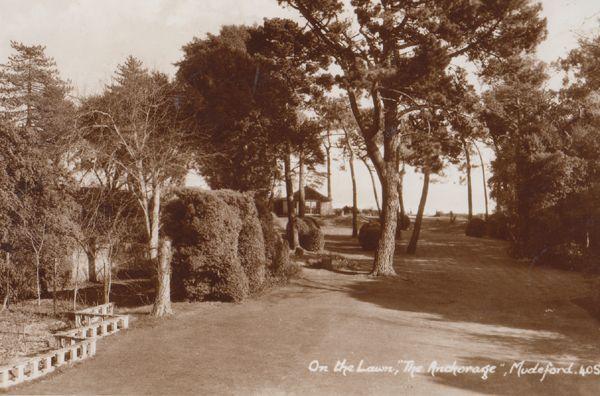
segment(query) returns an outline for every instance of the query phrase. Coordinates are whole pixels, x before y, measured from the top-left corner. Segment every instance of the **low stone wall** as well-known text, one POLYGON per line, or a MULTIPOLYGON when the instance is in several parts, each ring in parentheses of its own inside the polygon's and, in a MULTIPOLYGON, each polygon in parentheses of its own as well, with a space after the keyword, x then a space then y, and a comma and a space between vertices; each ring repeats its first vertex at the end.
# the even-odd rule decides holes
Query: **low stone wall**
POLYGON ((114 305, 110 303, 74 312, 75 316, 76 328, 54 334, 60 348, 33 357, 25 358, 15 363, 0 367, 0 389, 4 389, 39 378, 52 372, 58 367, 84 360, 96 354, 96 339, 114 334, 121 330, 129 328, 129 315, 114 315, 114 305))
POLYGON ((113 315, 114 311, 114 303, 108 303, 80 310, 74 312, 75 320, 75 326, 80 328, 83 324, 87 324, 102 321, 102 315, 113 315))
POLYGON ((33 357, 27 359, 7 366, 0 367, 0 389, 6 389, 6 388, 39 378, 52 372, 58 367, 71 363, 84 360, 96 354, 96 339, 93 338, 73 343, 70 345, 33 357))

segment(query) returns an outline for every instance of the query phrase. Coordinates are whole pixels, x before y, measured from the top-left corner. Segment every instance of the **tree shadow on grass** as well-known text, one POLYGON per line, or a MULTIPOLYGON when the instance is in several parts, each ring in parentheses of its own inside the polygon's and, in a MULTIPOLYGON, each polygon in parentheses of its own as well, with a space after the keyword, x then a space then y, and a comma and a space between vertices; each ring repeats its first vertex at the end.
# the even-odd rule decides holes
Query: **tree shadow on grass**
MULTIPOLYGON (((423 231, 417 255, 396 254, 395 268, 400 277, 365 279, 349 279, 347 294, 357 300, 395 311, 400 323, 414 321, 413 325, 435 330, 439 337, 437 343, 449 343, 455 337, 474 354, 463 359, 467 363, 488 363, 492 361, 505 364, 509 361, 520 360, 589 363, 598 362, 600 351, 598 347, 598 306, 581 275, 542 268, 533 268, 508 257, 505 242, 469 238, 455 232, 430 232, 426 227, 423 231), (475 355, 483 350, 487 356, 475 355)), ((513 386, 524 392, 534 388, 539 391, 539 379, 498 379, 498 385, 475 377, 440 375, 435 380, 452 387, 486 393, 507 393, 506 386, 513 386)), ((328 245, 330 252, 343 254, 357 248, 348 245, 357 243, 350 238, 335 236, 328 245)), ((552 383, 580 383, 581 377, 553 378, 552 383)), ((360 260, 358 265, 364 267, 370 264, 369 260, 360 260)), ((550 390, 568 389, 561 385, 550 390)))
MULTIPOLYGON (((519 370, 519 367, 532 368, 538 363, 534 361, 508 361, 496 360, 480 356, 459 358, 456 363, 456 367, 463 367, 472 368, 479 371, 479 373, 456 373, 450 372, 446 373, 438 372, 434 376, 429 372, 422 374, 428 376, 436 383, 458 389, 473 391, 481 394, 500 395, 531 395, 535 394, 552 395, 594 394, 593 390, 597 387, 597 377, 591 376, 584 377, 574 374, 567 374, 563 371, 550 371, 545 375, 537 373, 527 374, 519 370), (482 372, 487 365, 488 369, 495 367, 493 374, 488 371, 487 380, 482 372)), ((557 365, 553 366, 567 369, 568 365, 557 365)), ((574 365, 572 370, 577 371, 580 366, 574 365)), ((544 368, 547 363, 540 363, 540 367, 544 368)), ((452 361, 442 363, 451 365, 452 361)))

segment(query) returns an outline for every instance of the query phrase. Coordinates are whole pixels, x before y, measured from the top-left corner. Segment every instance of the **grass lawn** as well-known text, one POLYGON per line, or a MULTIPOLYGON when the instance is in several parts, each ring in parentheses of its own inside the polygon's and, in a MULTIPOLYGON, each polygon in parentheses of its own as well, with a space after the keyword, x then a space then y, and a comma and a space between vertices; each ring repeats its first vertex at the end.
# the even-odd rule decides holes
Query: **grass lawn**
MULTIPOLYGON (((548 361, 560 366, 572 363, 577 367, 600 363, 598 304, 592 288, 594 282, 581 274, 531 266, 508 257, 504 242, 464 237, 461 224, 451 225, 444 219, 428 218, 416 256, 405 256, 400 242, 396 259, 397 278, 381 279, 368 277, 373 254, 364 252, 350 236, 348 224, 325 219, 326 250, 346 258, 347 266, 333 270, 303 268, 301 276, 290 284, 242 304, 175 304, 176 316, 159 322, 148 320, 141 321, 130 330, 100 342, 97 357, 64 372, 16 389, 15 393, 192 394, 474 394, 533 394, 556 395, 597 394, 600 376, 549 375, 541 382, 541 375, 518 375, 508 372, 512 365, 524 361, 522 368, 548 361), (428 373, 431 364, 480 367, 495 366, 497 370, 485 379, 479 374, 428 373), (408 360, 423 368, 424 373, 416 369, 405 371, 408 360), (397 372, 372 372, 392 366, 397 372)), ((150 307, 136 308, 141 317, 150 307)))

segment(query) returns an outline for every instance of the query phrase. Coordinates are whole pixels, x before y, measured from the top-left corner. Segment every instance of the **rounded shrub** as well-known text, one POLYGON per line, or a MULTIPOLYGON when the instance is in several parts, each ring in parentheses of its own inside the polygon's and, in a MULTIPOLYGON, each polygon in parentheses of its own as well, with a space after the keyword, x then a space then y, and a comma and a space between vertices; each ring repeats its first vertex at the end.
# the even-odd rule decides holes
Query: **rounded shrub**
POLYGON ((253 196, 248 193, 243 194, 229 190, 221 190, 214 193, 228 204, 232 212, 235 212, 240 218, 242 225, 238 238, 238 255, 240 262, 249 281, 250 292, 254 292, 260 289, 265 280, 266 248, 260 220, 253 196))
POLYGON ((314 252, 319 252, 323 250, 325 242, 324 241, 324 235, 320 228, 312 227, 305 233, 299 234, 299 243, 301 247, 309 251, 314 252))
POLYGON ((404 214, 405 215, 398 214, 397 229, 403 231, 410 229, 411 221, 408 215, 404 214))
POLYGON ((510 239, 509 227, 508 218, 505 214, 499 212, 493 214, 489 216, 486 222, 486 232, 488 236, 495 239, 508 240, 510 239))
MULTIPOLYGON (((303 249, 314 252, 321 251, 324 247, 324 235, 317 222, 312 218, 308 217, 300 218, 299 217, 295 219, 295 231, 297 234, 299 244, 303 249)), ((290 225, 288 222, 286 229, 290 230, 290 225)))
POLYGON ((371 251, 376 249, 378 245, 379 240, 381 233, 381 227, 379 222, 368 222, 370 223, 363 224, 360 229, 358 238, 360 243, 361 247, 365 250, 371 251))
POLYGON ((289 279, 291 273, 295 271, 290 271, 290 268, 295 266, 290 259, 290 251, 287 243, 282 237, 278 236, 275 241, 274 257, 273 258, 271 268, 271 272, 273 276, 281 278, 289 279))
POLYGON ((240 258, 239 245, 240 234, 244 225, 239 212, 235 210, 222 198, 222 194, 196 189, 182 189, 177 193, 177 197, 165 206, 163 231, 172 239, 175 250, 172 263, 173 297, 194 300, 207 300, 240 301, 247 297, 250 291, 249 281, 240 258))
POLYGON ((255 204, 263 235, 263 238, 265 246, 265 256, 268 262, 271 262, 275 254, 276 249, 275 244, 277 238, 281 239, 278 232, 275 227, 273 220, 273 215, 267 200, 258 196, 255 200, 255 204))
POLYGON ((280 232, 275 226, 271 209, 264 198, 256 197, 255 202, 259 220, 261 224, 265 246, 265 256, 267 260, 267 268, 268 274, 271 278, 275 278, 279 280, 288 280, 299 272, 299 267, 290 260, 290 250, 287 242, 280 232))
POLYGON ((584 270, 590 267, 591 264, 590 255, 585 247, 575 242, 566 242, 545 249, 534 259, 540 264, 566 270, 584 270))
POLYGON ((477 218, 472 218, 467 224, 465 232, 467 236, 480 238, 484 237, 486 230, 486 223, 483 219, 477 218))

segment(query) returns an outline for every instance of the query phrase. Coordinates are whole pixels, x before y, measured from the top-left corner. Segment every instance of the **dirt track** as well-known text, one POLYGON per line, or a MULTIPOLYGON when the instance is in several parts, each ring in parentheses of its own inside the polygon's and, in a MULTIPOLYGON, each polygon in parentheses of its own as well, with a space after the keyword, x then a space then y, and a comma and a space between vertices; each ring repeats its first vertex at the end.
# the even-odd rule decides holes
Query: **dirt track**
POLYGON ((598 312, 590 301, 591 286, 581 275, 547 269, 531 268, 508 257, 502 242, 468 238, 444 224, 429 220, 416 256, 397 255, 398 278, 382 280, 365 276, 372 258, 360 250, 344 228, 327 227, 327 249, 345 255, 356 263, 352 270, 335 272, 305 268, 302 277, 286 287, 241 305, 221 304, 177 304, 178 315, 164 322, 139 327, 101 342, 96 358, 43 380, 14 390, 21 393, 194 394, 456 394, 474 393, 497 394, 599 394, 600 376, 554 375, 540 382, 541 375, 504 374, 515 361, 526 360, 525 366, 532 367, 536 361, 550 361, 558 367, 574 362, 574 370, 583 365, 600 363, 598 312), (413 360, 426 370, 431 362, 475 366, 496 365, 496 372, 486 380, 475 374, 444 374, 416 373, 413 379, 398 360, 413 360), (369 365, 392 366, 397 373, 357 373, 356 367, 363 359, 362 369, 369 365), (355 368, 355 372, 333 373, 336 362, 344 360, 355 368), (328 366, 329 372, 311 373, 308 366, 316 359, 321 366, 328 366))

